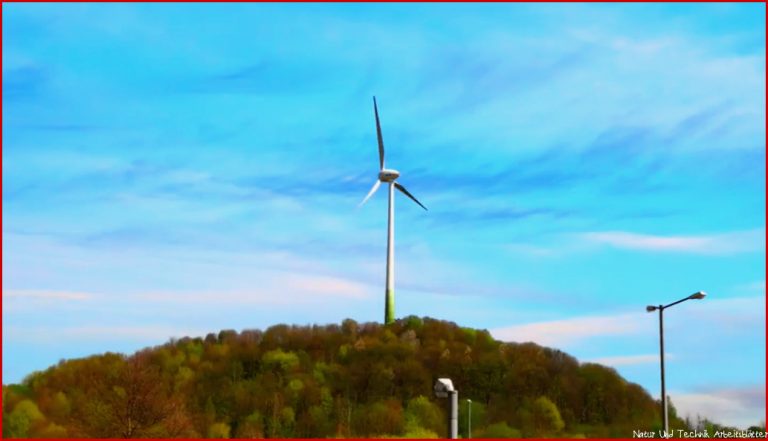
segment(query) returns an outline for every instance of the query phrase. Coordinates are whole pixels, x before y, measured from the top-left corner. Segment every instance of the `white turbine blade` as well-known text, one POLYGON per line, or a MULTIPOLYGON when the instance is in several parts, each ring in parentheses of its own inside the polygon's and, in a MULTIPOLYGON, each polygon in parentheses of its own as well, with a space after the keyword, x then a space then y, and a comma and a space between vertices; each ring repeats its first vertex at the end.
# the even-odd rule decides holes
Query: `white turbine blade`
POLYGON ((377 190, 379 188, 381 181, 377 180, 367 195, 359 205, 358 203, 358 207, 360 207, 366 203, 372 196, 377 190))
POLYGON ((380 161, 380 169, 384 170, 384 146, 382 133, 380 125, 379 118, 375 96, 373 97, 375 114, 377 133, 378 145, 380 161))
POLYGON ((400 184, 396 182, 395 181, 394 186, 408 197, 411 199, 425 210, 427 210, 427 208, 421 203, 409 192, 405 189, 405 187, 400 184))

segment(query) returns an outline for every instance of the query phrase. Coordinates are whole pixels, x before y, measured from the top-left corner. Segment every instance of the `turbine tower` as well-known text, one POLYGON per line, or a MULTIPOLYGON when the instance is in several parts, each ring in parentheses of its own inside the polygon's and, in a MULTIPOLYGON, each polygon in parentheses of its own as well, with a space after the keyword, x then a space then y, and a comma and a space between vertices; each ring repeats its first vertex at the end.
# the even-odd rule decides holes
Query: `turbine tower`
POLYGON ((380 164, 380 169, 377 180, 367 195, 359 205, 360 207, 367 202, 378 189, 382 182, 387 183, 389 188, 388 209, 387 259, 386 268, 385 297, 385 314, 384 323, 388 324, 393 322, 395 318, 394 306, 394 190, 395 188, 404 194, 424 209, 427 210, 425 206, 418 201, 412 194, 407 191, 405 187, 395 181, 401 175, 397 170, 385 168, 385 157, 383 140, 375 97, 373 97, 377 133, 380 164))

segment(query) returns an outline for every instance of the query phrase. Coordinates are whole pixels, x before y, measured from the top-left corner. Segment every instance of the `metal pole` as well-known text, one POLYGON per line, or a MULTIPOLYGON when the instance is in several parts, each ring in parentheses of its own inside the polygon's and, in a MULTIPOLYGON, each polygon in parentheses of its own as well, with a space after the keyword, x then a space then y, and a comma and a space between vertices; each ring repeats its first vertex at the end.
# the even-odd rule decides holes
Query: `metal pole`
POLYGON ((394 224, 395 220, 394 215, 394 189, 393 182, 389 182, 388 217, 387 252, 385 299, 385 313, 384 324, 391 324, 395 319, 394 278, 394 224))
POLYGON ((661 407, 663 423, 663 429, 666 437, 669 431, 667 404, 665 385, 664 347, 663 320, 663 312, 664 308, 661 304, 659 307, 659 319, 660 341, 660 356, 661 378, 661 407))
POLYGON ((449 432, 449 439, 458 439, 458 391, 451 391, 450 394, 450 409, 449 432))
POLYGON ((471 411, 472 401, 471 399, 467 399, 468 405, 468 411, 467 432, 467 439, 471 438, 471 411))

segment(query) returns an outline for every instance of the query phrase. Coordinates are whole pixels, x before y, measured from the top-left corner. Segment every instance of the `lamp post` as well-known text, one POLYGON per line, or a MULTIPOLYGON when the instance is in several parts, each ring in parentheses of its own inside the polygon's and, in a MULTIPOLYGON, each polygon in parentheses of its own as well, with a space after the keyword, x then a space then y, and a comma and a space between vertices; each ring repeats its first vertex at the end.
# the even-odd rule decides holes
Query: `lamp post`
POLYGON ((471 438, 471 414, 472 400, 467 398, 468 408, 467 431, 467 438, 471 438))
POLYGON ((661 410, 663 422, 664 435, 666 436, 669 431, 668 423, 668 413, 665 386, 664 346, 663 321, 663 311, 670 307, 688 300, 698 300, 702 299, 707 295, 702 290, 687 297, 667 305, 660 305, 656 306, 650 305, 646 307, 647 312, 659 311, 660 354, 661 382, 661 410))

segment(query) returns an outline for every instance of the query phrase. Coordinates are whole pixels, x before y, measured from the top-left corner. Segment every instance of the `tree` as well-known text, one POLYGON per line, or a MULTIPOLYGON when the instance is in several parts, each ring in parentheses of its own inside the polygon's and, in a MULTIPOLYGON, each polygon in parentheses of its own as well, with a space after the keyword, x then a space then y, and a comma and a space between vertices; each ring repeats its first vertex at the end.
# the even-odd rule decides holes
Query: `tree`
POLYGON ((12 438, 24 438, 29 436, 29 431, 33 424, 44 422, 45 418, 35 403, 29 399, 25 399, 16 404, 12 412, 10 413, 7 421, 4 425, 8 424, 8 436, 12 438))
POLYGON ((211 425, 208 430, 207 437, 210 438, 225 438, 225 439, 230 437, 230 426, 226 423, 222 422, 218 422, 211 425))
POLYGON ((518 430, 512 428, 505 422, 499 422, 489 425, 485 430, 478 433, 478 438, 490 438, 494 439, 501 438, 520 438, 522 433, 518 430))
POLYGON ((85 415, 85 424, 92 436, 119 437, 125 438, 146 437, 148 433, 157 431, 157 426, 173 413, 175 405, 179 407, 180 403, 172 403, 164 389, 158 366, 150 364, 147 355, 140 353, 130 359, 125 363, 111 389, 105 392, 92 406, 93 413, 85 415))
POLYGON ((564 425, 557 406, 550 400, 547 397, 541 396, 534 401, 533 406, 533 418, 535 427, 538 433, 542 435, 550 435, 558 433, 563 429, 564 425))
POLYGON ((246 417, 238 426, 236 434, 237 438, 264 438, 263 417, 258 411, 255 411, 246 417))
POLYGON ((353 424, 355 427, 355 434, 370 437, 378 437, 382 435, 389 434, 399 435, 403 433, 404 426, 403 415, 403 410, 399 401, 395 400, 388 400, 384 401, 377 401, 361 408, 355 413, 353 424))
POLYGON ((446 430, 446 418, 438 405, 423 396, 419 396, 408 401, 404 414, 405 429, 406 433, 414 434, 423 432, 425 430, 439 436, 444 437, 446 430))
POLYGON ((264 354, 262 358, 262 362, 265 368, 272 370, 277 373, 285 375, 283 374, 293 371, 299 364, 299 360, 296 354, 292 352, 285 352, 281 349, 272 350, 264 354))

